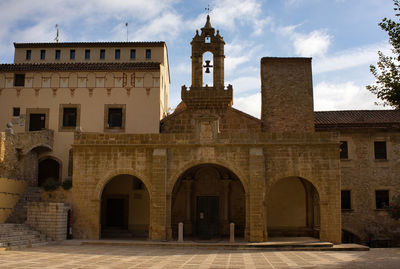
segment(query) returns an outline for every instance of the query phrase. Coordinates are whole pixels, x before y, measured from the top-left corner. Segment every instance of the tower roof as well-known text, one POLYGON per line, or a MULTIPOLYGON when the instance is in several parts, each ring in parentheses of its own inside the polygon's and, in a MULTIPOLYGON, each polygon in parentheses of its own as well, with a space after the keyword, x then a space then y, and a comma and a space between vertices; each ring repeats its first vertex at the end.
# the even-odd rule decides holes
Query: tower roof
POLYGON ((212 27, 210 21, 210 17, 211 16, 207 15, 207 20, 205 26, 204 24, 204 29, 211 29, 212 27))

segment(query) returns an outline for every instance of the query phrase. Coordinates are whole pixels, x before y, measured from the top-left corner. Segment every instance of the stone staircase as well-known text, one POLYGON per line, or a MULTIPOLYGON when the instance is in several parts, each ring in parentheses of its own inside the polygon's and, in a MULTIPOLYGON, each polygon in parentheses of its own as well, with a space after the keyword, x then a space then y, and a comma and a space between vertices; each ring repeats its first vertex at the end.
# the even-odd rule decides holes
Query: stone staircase
POLYGON ((40 202, 41 200, 41 188, 39 187, 33 187, 29 186, 25 191, 21 196, 21 197, 15 206, 11 214, 6 221, 6 223, 24 223, 27 219, 27 204, 30 202, 40 202))
POLYGON ((31 229, 28 225, 24 224, 19 224, 5 223, 0 225, 0 248, 8 250, 12 250, 24 248, 29 247, 35 247, 48 244, 49 240, 47 236, 43 234, 38 231, 31 229))

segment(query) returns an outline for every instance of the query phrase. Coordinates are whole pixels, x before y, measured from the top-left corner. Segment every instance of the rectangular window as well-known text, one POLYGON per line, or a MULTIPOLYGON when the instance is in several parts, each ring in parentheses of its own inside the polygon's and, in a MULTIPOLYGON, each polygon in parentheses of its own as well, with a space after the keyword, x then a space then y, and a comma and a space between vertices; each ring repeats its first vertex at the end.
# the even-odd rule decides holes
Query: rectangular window
POLYGON ((104 130, 107 131, 124 131, 125 127, 125 113, 126 105, 124 104, 106 104, 104 108, 104 130))
POLYGON ((105 59, 105 49, 101 49, 100 52, 100 59, 105 59))
POLYGON ((386 142, 384 141, 375 141, 374 143, 374 147, 375 159, 387 159, 386 144, 386 142))
POLYGON ((38 113, 33 113, 29 114, 29 131, 37 131, 45 129, 46 123, 46 114, 38 113))
POLYGON ((120 49, 116 49, 115 52, 115 59, 120 59, 120 49))
POLYGON ((76 127, 77 117, 77 108, 75 107, 65 107, 63 110, 63 127, 76 127))
POLYGON ((60 59, 61 51, 60 50, 56 50, 55 53, 55 59, 58 60, 60 59))
POLYGON ((90 59, 90 51, 91 50, 87 49, 85 51, 85 59, 90 59))
POLYGON ((59 131, 62 132, 71 132, 75 131, 76 127, 81 125, 80 124, 80 105, 78 104, 60 104, 59 109, 59 131))
POLYGON ((25 74, 15 74, 14 77, 14 86, 21 87, 23 87, 25 82, 25 74))
POLYGON ((31 58, 31 50, 26 50, 26 60, 30 60, 31 58))
POLYGON ((135 59, 136 57, 136 50, 135 49, 131 49, 130 52, 130 57, 131 59, 135 59))
POLYGON ((41 50, 40 53, 40 58, 41 60, 45 60, 46 54, 46 50, 41 50))
POLYGON ((340 159, 348 159, 348 148, 347 141, 341 141, 340 148, 340 159))
POLYGON ((76 50, 72 49, 70 51, 70 59, 73 60, 75 59, 75 51, 76 50))
POLYGON ((376 209, 385 209, 386 205, 387 207, 389 203, 389 191, 387 190, 377 190, 375 191, 376 209))
POLYGON ((20 116, 20 107, 13 107, 13 116, 16 117, 20 116))
POLYGON ((111 128, 121 128, 122 126, 122 108, 109 108, 108 113, 108 127, 111 128))
POLYGON ((146 49, 146 59, 151 59, 151 49, 146 49))
POLYGON ((351 209, 351 191, 349 190, 342 190, 341 193, 341 209, 343 210, 347 210, 351 209))

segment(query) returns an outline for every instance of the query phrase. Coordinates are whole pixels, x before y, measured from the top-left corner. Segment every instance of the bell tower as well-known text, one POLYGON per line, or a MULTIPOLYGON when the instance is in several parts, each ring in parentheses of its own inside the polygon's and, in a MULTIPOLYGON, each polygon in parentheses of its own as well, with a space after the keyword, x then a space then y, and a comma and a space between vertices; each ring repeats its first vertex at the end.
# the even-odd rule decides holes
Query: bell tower
POLYGON ((224 47, 225 43, 222 36, 219 34, 219 30, 215 31, 211 24, 209 15, 207 15, 207 20, 199 35, 199 30, 196 30, 196 34, 193 38, 191 43, 192 49, 192 54, 191 58, 192 62, 192 84, 189 89, 184 85, 182 87, 181 96, 183 101, 189 109, 223 109, 232 105, 232 87, 230 84, 226 89, 224 85, 224 61, 225 57, 224 52, 224 47), (213 75, 213 81, 212 86, 207 85, 203 85, 203 73, 209 73, 212 71, 213 75), (210 60, 203 61, 203 55, 208 52, 213 55, 212 64, 210 60))

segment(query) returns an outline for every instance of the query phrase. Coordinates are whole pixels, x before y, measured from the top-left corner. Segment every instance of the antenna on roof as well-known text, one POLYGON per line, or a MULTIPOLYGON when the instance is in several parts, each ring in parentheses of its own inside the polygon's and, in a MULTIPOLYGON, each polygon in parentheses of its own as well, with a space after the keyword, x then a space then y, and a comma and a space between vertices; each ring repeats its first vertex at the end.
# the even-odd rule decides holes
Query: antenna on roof
POLYGON ((58 24, 55 25, 55 26, 57 30, 56 37, 54 40, 58 43, 59 41, 59 31, 58 24))
POLYGON ((127 37, 126 41, 128 42, 128 22, 126 22, 125 25, 126 27, 127 37))

